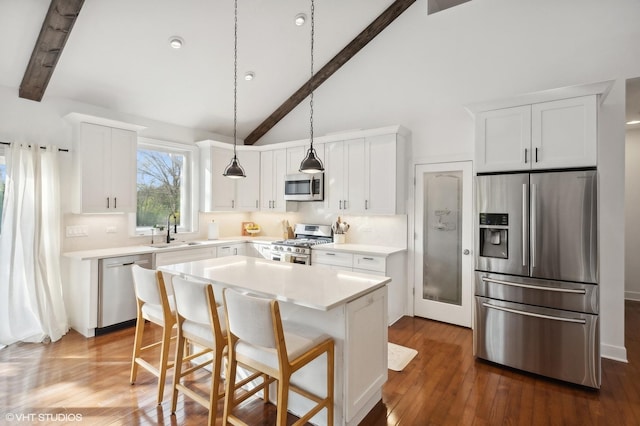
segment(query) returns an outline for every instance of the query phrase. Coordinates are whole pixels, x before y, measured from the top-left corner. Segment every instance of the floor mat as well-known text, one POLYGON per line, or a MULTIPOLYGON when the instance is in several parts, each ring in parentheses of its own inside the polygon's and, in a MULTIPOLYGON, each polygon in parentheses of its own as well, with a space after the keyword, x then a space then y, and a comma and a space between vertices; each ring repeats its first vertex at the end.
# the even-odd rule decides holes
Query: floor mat
POLYGON ((417 350, 409 348, 392 343, 388 342, 388 368, 395 371, 402 371, 406 366, 417 354, 417 350))

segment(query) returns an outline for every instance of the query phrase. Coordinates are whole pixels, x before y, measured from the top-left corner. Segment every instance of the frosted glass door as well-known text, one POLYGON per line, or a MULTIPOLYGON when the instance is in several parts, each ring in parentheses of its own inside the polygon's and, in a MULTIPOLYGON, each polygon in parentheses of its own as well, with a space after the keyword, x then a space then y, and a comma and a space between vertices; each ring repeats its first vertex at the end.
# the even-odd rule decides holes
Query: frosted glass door
POLYGON ((472 265, 471 246, 471 167, 469 163, 449 163, 447 164, 421 165, 416 168, 415 220, 416 236, 416 268, 414 294, 416 315, 465 326, 470 326, 471 312, 470 298, 471 294, 472 265))

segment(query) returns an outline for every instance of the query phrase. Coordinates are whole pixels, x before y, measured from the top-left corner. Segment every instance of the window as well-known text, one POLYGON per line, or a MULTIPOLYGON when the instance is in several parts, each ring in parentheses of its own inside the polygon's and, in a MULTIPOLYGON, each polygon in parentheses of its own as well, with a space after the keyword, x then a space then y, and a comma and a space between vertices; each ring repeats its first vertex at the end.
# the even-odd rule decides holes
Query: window
MULTIPOLYGON (((137 193, 136 234, 141 235, 151 234, 152 229, 162 232, 166 228, 169 217, 172 213, 176 215, 179 231, 189 232, 194 230, 196 209, 192 207, 194 196, 194 167, 195 147, 154 140, 139 138, 137 153, 137 193)), ((170 222, 173 226, 173 217, 170 222)))

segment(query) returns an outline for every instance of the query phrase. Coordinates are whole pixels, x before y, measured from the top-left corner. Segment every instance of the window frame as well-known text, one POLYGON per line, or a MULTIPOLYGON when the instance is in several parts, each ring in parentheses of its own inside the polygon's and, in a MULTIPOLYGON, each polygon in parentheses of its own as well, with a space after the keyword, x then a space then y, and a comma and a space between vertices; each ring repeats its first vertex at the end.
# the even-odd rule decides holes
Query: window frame
MULTIPOLYGON (((145 149, 183 155, 185 156, 185 160, 183 172, 183 184, 181 190, 181 212, 180 210, 181 223, 178 229, 178 233, 193 233, 198 232, 198 214, 199 212, 197 199, 198 193, 198 150, 197 146, 144 137, 138 137, 136 148, 136 161, 139 149, 145 149)), ((137 204, 136 202, 136 212, 130 214, 130 235, 143 236, 152 235, 152 227, 137 227, 137 204)), ((137 197, 137 181, 138 171, 136 162, 136 199, 137 197)))

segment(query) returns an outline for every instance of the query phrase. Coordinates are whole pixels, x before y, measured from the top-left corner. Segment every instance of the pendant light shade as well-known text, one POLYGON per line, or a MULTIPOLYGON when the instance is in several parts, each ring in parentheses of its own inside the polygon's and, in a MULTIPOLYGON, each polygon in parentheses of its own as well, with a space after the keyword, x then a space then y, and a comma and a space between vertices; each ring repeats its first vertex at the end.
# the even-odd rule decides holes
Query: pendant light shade
POLYGON ((245 171, 238 161, 236 152, 237 138, 237 42, 238 38, 237 34, 238 10, 238 2, 235 0, 234 5, 234 80, 234 131, 234 154, 232 160, 223 172, 223 176, 234 179, 237 179, 246 177, 245 171))
POLYGON ((234 154, 234 156, 229 164, 225 169, 223 173, 224 176, 229 178, 236 179, 247 177, 243 168, 239 163, 237 158, 234 154))
POLYGON ((299 171, 306 173, 319 173, 324 171, 323 163, 318 156, 313 146, 313 131, 314 133, 313 124, 313 96, 314 58, 314 36, 315 26, 314 13, 315 9, 314 4, 314 0, 311 0, 311 62, 311 78, 309 79, 310 93, 310 147, 307 152, 306 156, 303 160, 300 165, 299 171))
POLYGON ((317 157, 314 147, 308 149, 306 156, 301 163, 299 171, 306 173, 318 173, 323 171, 324 169, 322 161, 317 157))

